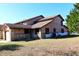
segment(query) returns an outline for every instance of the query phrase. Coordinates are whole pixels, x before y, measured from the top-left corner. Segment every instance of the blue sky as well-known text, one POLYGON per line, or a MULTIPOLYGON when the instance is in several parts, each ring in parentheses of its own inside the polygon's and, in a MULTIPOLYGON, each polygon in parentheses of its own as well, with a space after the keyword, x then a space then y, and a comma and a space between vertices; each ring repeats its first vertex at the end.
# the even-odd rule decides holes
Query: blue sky
POLYGON ((68 15, 71 9, 72 10, 74 7, 72 3, 19 3, 15 4, 14 2, 14 4, 10 3, 11 4, 0 4, 0 24, 7 23, 13 23, 24 20, 25 19, 26 19, 36 16, 40 15, 44 15, 45 17, 49 16, 58 15, 56 14, 61 14, 65 20, 66 16, 67 15, 68 15))

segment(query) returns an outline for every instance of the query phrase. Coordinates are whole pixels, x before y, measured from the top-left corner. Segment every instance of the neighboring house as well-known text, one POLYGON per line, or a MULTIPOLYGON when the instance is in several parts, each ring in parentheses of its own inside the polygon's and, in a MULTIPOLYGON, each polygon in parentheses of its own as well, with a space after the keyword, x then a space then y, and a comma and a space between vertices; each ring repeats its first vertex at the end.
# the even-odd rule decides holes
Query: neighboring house
POLYGON ((3 35, 3 39, 7 41, 18 40, 24 40, 24 39, 28 40, 39 39, 44 38, 48 38, 55 37, 61 35, 61 36, 66 35, 68 35, 68 28, 64 25, 63 24, 64 19, 60 16, 62 15, 58 15, 53 17, 47 17, 47 18, 41 15, 40 16, 32 17, 34 18, 27 19, 23 21, 15 23, 16 24, 4 24, 2 27, 3 32, 2 30, 3 35))

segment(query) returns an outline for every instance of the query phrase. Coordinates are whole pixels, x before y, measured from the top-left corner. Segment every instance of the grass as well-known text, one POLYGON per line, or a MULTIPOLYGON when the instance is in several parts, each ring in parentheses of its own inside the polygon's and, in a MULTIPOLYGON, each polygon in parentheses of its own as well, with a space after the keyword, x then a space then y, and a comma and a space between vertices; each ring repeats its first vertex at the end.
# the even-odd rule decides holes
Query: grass
POLYGON ((76 37, 62 38, 52 39, 48 39, 38 40, 26 42, 25 41, 21 41, 17 42, 19 41, 13 42, 0 42, 0 55, 3 56, 27 56, 25 55, 30 56, 52 56, 50 55, 57 56, 75 56, 73 55, 79 56, 79 37, 78 36, 76 37))

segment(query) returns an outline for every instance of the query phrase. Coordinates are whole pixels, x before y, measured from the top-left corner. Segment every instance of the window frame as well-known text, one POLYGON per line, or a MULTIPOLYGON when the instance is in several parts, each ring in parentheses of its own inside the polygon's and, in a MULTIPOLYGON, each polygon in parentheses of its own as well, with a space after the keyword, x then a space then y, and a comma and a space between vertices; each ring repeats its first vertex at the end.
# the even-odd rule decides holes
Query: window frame
POLYGON ((53 28, 53 33, 56 33, 56 28, 53 28))
POLYGON ((29 34, 30 32, 30 30, 28 29, 26 30, 24 30, 24 34, 29 34))
POLYGON ((64 33, 64 29, 62 27, 61 29, 61 33, 64 33))

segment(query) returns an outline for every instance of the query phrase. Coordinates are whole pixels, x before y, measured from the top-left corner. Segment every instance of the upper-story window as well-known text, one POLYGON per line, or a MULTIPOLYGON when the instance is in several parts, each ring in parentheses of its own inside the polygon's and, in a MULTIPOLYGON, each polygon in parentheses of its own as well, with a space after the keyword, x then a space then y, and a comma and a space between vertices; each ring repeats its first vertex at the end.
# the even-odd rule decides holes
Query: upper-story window
POLYGON ((25 34, 31 33, 29 32, 31 31, 27 29, 27 31, 25 28, 24 33, 25 34))
POLYGON ((53 28, 53 32, 56 33, 56 28, 53 28))
POLYGON ((49 28, 45 28, 45 33, 48 34, 49 32, 49 28))
POLYGON ((34 21, 33 24, 37 23, 37 21, 34 21))

